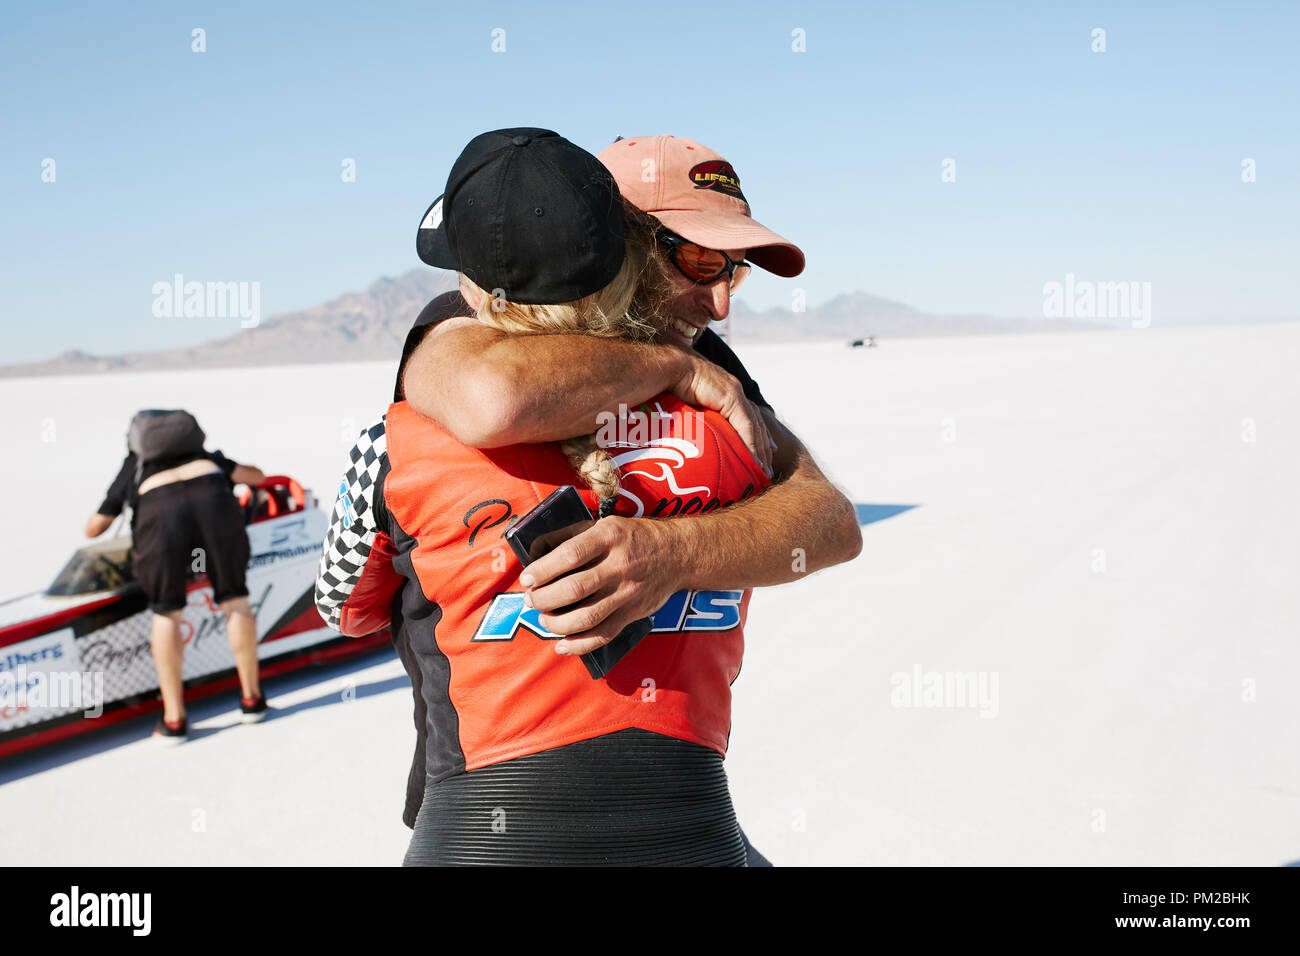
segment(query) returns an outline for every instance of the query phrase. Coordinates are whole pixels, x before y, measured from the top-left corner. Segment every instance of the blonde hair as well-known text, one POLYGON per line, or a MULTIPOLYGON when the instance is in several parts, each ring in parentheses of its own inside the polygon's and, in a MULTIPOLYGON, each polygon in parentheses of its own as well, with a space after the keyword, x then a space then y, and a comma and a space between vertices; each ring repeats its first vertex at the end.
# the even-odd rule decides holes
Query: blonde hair
MULTIPOLYGON (((479 322, 511 335, 546 334, 576 334, 648 342, 657 330, 652 318, 663 306, 670 294, 670 282, 662 256, 657 251, 654 235, 658 223, 624 200, 625 257, 618 273, 605 287, 580 299, 559 304, 520 304, 483 289, 462 274, 461 281, 471 290, 479 293, 476 314, 479 322)), ((562 441, 561 448, 570 464, 599 497, 601 517, 611 513, 619 491, 619 476, 610 454, 598 444, 593 434, 562 441)))

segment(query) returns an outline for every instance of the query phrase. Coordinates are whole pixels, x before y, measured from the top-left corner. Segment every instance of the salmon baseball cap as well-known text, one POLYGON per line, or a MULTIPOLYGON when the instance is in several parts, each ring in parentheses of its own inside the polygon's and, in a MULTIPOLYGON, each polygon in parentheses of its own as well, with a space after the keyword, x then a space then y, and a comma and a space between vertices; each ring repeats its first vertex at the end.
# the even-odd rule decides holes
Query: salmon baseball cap
POLYGON ((746 260, 781 277, 795 277, 804 270, 805 256, 797 246, 753 219, 734 167, 717 153, 695 141, 666 135, 621 138, 597 155, 617 181, 621 194, 638 208, 659 220, 666 228, 688 240, 711 249, 747 249, 746 260))

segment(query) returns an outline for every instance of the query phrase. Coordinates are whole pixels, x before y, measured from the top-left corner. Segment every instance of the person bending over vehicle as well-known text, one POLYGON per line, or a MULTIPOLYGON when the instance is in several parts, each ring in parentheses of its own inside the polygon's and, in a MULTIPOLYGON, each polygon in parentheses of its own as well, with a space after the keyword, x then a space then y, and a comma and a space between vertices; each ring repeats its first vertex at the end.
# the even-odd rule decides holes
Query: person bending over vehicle
POLYGON ((247 598, 245 575, 250 552, 243 514, 232 492, 234 484, 260 485, 266 478, 259 469, 204 450, 205 435, 191 414, 183 411, 144 410, 133 417, 128 434, 128 453, 99 510, 86 521, 85 536, 93 538, 105 532, 126 505, 131 506, 135 573, 152 609, 151 646, 163 701, 163 714, 153 732, 167 742, 179 742, 187 737, 188 727, 183 695, 181 622, 190 570, 205 571, 227 622, 227 634, 241 685, 241 713, 246 723, 263 719, 268 706, 259 686, 256 620, 247 598))

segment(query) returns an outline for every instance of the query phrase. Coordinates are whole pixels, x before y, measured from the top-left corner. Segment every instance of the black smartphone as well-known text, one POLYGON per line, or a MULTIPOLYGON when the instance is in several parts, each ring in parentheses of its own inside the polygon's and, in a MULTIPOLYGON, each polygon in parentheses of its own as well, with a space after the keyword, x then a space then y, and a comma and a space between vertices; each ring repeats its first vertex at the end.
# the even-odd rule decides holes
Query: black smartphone
POLYGON ((574 486, 566 485, 555 491, 505 531, 505 539, 524 566, 554 549, 559 544, 591 527, 595 520, 574 486))
MULTIPOLYGON (((591 527, 595 520, 574 486, 569 485, 559 488, 509 528, 505 534, 506 541, 524 566, 548 553, 561 543, 591 527)), ((600 679, 609 673, 636 644, 650 632, 653 626, 652 619, 647 617, 627 625, 613 641, 580 657, 593 679, 600 679)), ((553 613, 563 613, 564 608, 553 613)))

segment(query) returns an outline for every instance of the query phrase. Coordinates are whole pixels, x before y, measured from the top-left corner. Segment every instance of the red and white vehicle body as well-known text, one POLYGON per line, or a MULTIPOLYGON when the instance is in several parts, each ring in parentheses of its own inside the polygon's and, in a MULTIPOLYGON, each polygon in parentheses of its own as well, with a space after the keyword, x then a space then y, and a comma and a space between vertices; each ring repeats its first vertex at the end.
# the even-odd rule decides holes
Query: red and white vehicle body
MULTIPOLYGON (((0 757, 162 709, 150 646, 151 613, 144 594, 130 574, 130 531, 111 538, 98 540, 78 550, 48 590, 0 603, 0 757)), ((312 495, 290 478, 276 476, 243 496, 251 554, 246 582, 258 626, 261 673, 264 678, 305 666, 363 653, 389 642, 387 630, 359 640, 345 637, 325 625, 314 605, 314 587, 327 520, 312 495)), ((189 701, 239 687, 225 631, 225 621, 205 577, 190 581, 183 619, 185 697, 189 701)))

